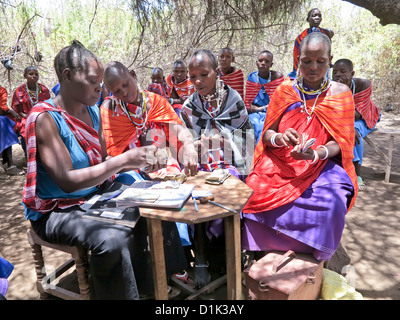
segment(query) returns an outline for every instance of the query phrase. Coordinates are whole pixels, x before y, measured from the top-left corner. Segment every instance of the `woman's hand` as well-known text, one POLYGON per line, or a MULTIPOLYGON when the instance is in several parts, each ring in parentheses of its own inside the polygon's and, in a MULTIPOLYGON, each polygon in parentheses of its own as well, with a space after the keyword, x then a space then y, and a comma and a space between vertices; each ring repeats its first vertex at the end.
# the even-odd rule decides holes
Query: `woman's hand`
POLYGON ((128 157, 127 161, 128 163, 126 169, 137 169, 139 168, 148 173, 153 172, 166 167, 168 158, 168 154, 166 153, 165 149, 160 149, 153 145, 137 148, 129 150, 124 153, 128 157))
POLYGON ((183 145, 180 151, 179 159, 180 159, 184 166, 185 174, 193 176, 197 174, 198 153, 196 152, 195 145, 193 144, 186 144, 184 145, 183 145))
POLYGON ((200 163, 206 163, 208 160, 208 153, 210 141, 209 138, 205 137, 203 133, 201 136, 201 139, 199 140, 194 141, 194 147, 197 152, 198 159, 200 160, 200 163))
POLYGON ((290 154, 292 157, 293 158, 297 160, 313 160, 314 158, 314 150, 310 148, 309 148, 304 152, 301 151, 300 145, 296 145, 291 151, 290 154))
POLYGON ((250 105, 250 106, 248 110, 248 112, 249 114, 262 111, 265 111, 267 106, 258 106, 251 104, 250 105))
POLYGON ((22 117, 20 117, 22 116, 15 111, 16 110, 11 109, 10 108, 8 112, 15 118, 16 118, 17 121, 20 121, 22 117))
POLYGON ((300 144, 300 136, 298 132, 294 129, 292 128, 287 128, 282 134, 278 134, 275 138, 275 143, 279 146, 291 147, 290 146, 294 147, 300 144))

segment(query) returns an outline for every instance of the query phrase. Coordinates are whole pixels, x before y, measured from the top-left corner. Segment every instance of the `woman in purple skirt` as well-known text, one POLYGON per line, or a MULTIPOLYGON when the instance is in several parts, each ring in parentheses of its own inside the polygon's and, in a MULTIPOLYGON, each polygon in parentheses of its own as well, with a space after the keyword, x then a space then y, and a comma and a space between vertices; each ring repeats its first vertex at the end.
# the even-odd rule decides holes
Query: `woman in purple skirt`
POLYGON ((345 223, 345 216, 355 202, 357 191, 357 180, 352 162, 354 141, 354 103, 348 87, 326 78, 326 72, 331 62, 331 44, 329 38, 321 33, 312 33, 303 40, 300 49, 300 76, 293 80, 287 79, 275 92, 268 109, 262 137, 256 148, 253 164, 253 169, 246 182, 254 191, 243 211, 242 247, 246 250, 262 252, 273 250, 283 251, 292 250, 299 253, 309 253, 319 260, 329 260, 338 247, 345 223), (304 142, 314 138, 313 144, 307 147, 304 142))

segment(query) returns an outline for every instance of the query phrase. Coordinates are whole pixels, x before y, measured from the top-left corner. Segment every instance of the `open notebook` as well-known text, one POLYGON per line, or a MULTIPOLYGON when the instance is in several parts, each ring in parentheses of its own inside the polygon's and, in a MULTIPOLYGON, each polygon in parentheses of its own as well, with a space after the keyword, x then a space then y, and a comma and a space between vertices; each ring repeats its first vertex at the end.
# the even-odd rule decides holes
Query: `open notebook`
POLYGON ((173 181, 150 181, 147 180, 143 181, 137 181, 123 191, 119 196, 115 198, 117 206, 137 205, 141 207, 167 208, 174 209, 180 209, 188 198, 189 198, 194 188, 194 184, 183 184, 173 181))

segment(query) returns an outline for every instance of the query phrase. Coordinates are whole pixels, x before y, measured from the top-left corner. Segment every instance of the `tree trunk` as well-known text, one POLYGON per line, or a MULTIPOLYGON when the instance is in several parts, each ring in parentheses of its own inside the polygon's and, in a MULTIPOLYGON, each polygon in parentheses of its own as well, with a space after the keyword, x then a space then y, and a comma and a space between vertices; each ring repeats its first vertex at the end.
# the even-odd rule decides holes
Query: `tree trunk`
POLYGON ((359 6, 364 8, 370 11, 375 16, 380 19, 380 24, 384 26, 388 24, 400 24, 400 2, 392 0, 343 0, 359 6))

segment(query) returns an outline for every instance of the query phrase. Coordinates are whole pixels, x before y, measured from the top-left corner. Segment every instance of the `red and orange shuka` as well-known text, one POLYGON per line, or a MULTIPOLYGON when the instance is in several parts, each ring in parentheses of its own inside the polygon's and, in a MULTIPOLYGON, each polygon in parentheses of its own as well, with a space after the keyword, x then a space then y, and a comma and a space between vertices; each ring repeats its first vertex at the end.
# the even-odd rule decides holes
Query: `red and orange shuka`
MULTIPOLYGON (((114 111, 104 108, 100 108, 103 130, 107 146, 108 155, 115 156, 121 154, 129 148, 129 144, 131 143, 135 136, 140 136, 141 133, 132 122, 125 113, 120 113, 119 116, 113 116, 114 111)), ((150 92, 144 91, 148 96, 151 107, 148 112, 147 119, 148 124, 154 123, 163 124, 175 123, 179 124, 183 124, 183 123, 176 113, 170 106, 164 98, 157 94, 150 92)), ((167 139, 171 138, 170 133, 168 129, 168 125, 165 125, 161 128, 164 130, 167 139)), ((135 107, 133 105, 127 104, 128 109, 135 107)), ((180 145, 175 146, 179 150, 180 145)), ((175 143, 175 137, 172 137, 175 143)))

